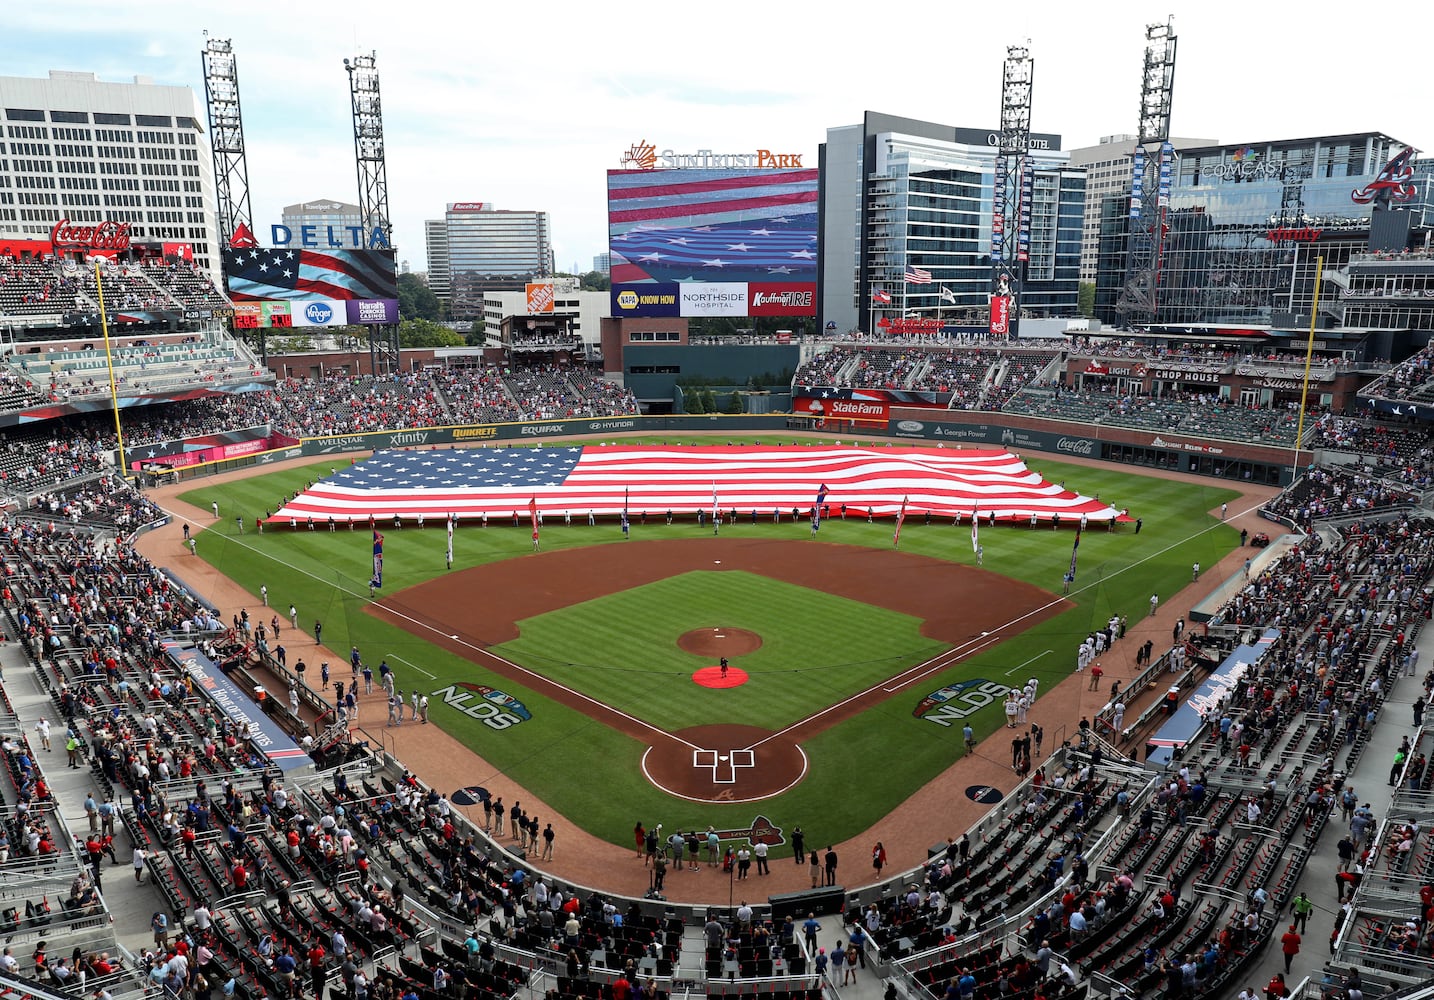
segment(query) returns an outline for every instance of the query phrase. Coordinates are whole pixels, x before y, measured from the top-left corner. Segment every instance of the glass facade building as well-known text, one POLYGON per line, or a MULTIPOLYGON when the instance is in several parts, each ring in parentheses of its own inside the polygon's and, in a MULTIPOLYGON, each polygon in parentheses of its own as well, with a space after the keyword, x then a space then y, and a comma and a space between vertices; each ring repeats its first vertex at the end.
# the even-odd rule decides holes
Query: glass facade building
MULTIPOLYGON (((1146 197, 1141 220, 1131 220, 1129 193, 1101 200, 1096 299, 1096 314, 1104 323, 1140 325, 1238 325, 1281 328, 1307 326, 1313 302, 1317 261, 1323 256, 1325 278, 1320 295, 1320 326, 1346 326, 1344 294, 1351 260, 1370 251, 1373 205, 1359 201, 1375 190, 1389 159, 1406 147, 1382 132, 1177 150, 1169 202, 1161 218, 1155 198, 1146 197), (1140 246, 1156 225, 1164 227, 1163 245, 1140 246)), ((1418 184, 1419 195, 1376 220, 1374 243, 1404 249, 1424 219, 1425 187, 1418 184), (1383 223, 1398 221, 1399 234, 1383 223)))
POLYGON ((490 203, 450 203, 442 223, 428 222, 425 233, 429 252, 430 286, 440 298, 448 298, 450 317, 461 321, 482 318, 485 293, 489 291, 522 289, 527 282, 553 274, 554 256, 548 213, 539 211, 495 210, 490 203))
MULTIPOLYGON (((992 285, 991 232, 997 151, 995 134, 987 130, 956 128, 868 112, 862 125, 831 129, 821 151, 819 299, 823 326, 835 323, 839 329, 865 329, 886 317, 940 318, 960 325, 986 324, 992 285), (904 280, 910 269, 931 274, 929 283, 904 280), (873 301, 889 294, 891 302, 873 301)), ((1058 136, 1033 134, 1029 255, 1021 303, 1023 312, 1036 315, 1075 315, 1078 305, 1082 218, 1085 198, 1085 172, 1069 166, 1058 136)))

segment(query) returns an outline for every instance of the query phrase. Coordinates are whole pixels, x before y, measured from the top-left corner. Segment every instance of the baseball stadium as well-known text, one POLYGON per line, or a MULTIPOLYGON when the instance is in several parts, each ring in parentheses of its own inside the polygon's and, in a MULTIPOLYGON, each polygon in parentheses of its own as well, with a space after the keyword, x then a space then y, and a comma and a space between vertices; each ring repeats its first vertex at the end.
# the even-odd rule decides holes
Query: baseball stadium
MULTIPOLYGON (((1434 797, 1424 713, 1434 685, 1420 631, 1434 614, 1434 292, 1427 162, 1383 132, 1226 147, 1168 138, 1174 37, 1148 30, 1147 68, 1168 57, 1165 123, 1122 153, 1123 194, 1098 198, 1054 134, 964 129, 877 114, 830 132, 821 152, 684 153, 637 141, 607 175, 607 271, 556 275, 549 242, 518 275, 459 268, 465 238, 533 214, 455 200, 429 225, 453 258, 420 280, 392 246, 375 56, 347 60, 362 205, 299 203, 260 246, 245 186, 233 48, 206 40, 211 145, 194 95, 115 92, 79 73, 1 85, 8 134, 48 141, 90 124, 143 126, 138 143, 203 152, 201 228, 169 231, 147 214, 37 210, 36 225, 0 230, 0 740, 9 781, 0 779, 0 998, 462 1000, 1124 1000, 1153 996, 1266 999, 1426 998, 1434 989, 1434 797), (903 228, 946 184, 979 202, 981 251, 903 228), (1081 220, 1099 220, 1098 276, 1081 281, 1081 220), (830 169, 840 146, 868 175, 830 169), (1243 201, 1206 190, 1240 181, 1243 201)), ((1010 49, 1007 88, 1028 57, 1010 49)))

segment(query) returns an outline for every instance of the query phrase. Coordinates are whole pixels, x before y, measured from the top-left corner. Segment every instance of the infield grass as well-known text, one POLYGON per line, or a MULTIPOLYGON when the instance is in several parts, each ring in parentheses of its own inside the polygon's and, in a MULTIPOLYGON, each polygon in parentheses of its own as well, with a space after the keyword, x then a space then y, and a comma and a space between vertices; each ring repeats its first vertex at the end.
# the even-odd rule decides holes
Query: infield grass
POLYGON ((854 694, 949 647, 920 635, 917 618, 743 571, 690 572, 524 620, 518 639, 493 647, 493 652, 670 732, 723 719, 776 730, 802 720, 817 709, 854 694), (718 690, 692 685, 689 674, 717 660, 679 650, 676 640, 685 632, 721 626, 754 632, 763 639, 762 647, 735 660, 750 678, 743 686, 718 690))
MULTIPOLYGON (((1090 530, 1082 537, 1071 609, 967 660, 914 684, 872 709, 826 730, 804 745, 811 763, 810 775, 787 794, 755 804, 700 804, 674 799, 654 789, 640 774, 643 744, 366 613, 371 547, 368 531, 271 531, 256 537, 252 519, 327 472, 331 462, 282 468, 269 475, 221 484, 198 483, 184 498, 205 512, 218 500, 222 518, 200 520, 199 555, 255 594, 267 582, 274 607, 297 606, 305 630, 319 617, 328 647, 339 652, 356 643, 370 662, 388 656, 402 686, 434 691, 458 680, 476 680, 505 690, 526 702, 533 720, 498 733, 446 706, 436 704, 432 718, 497 768, 497 773, 473 775, 473 782, 501 788, 509 778, 560 807, 568 818, 610 841, 627 846, 634 821, 678 827, 746 824, 758 811, 784 828, 801 823, 810 843, 836 842, 870 827, 963 753, 960 727, 911 714, 922 697, 947 684, 978 677, 1003 683, 1035 675, 1046 691, 1072 671, 1076 643, 1113 613, 1125 613, 1133 624, 1144 618, 1152 591, 1163 599, 1189 583, 1193 561, 1209 567, 1237 544, 1237 533, 1209 513, 1236 495, 1218 485, 1149 478, 1122 467, 1086 468, 1028 455, 1030 467, 1080 493, 1098 496, 1145 519, 1143 529, 1090 530), (248 518, 244 537, 237 537, 234 514, 248 518)), ((1074 532, 981 527, 985 570, 1018 578, 1057 594, 1070 558, 1074 532)), ((385 592, 394 592, 443 573, 445 537, 442 528, 386 530, 385 592)), ((519 556, 530 550, 527 529, 495 524, 487 529, 462 527, 457 534, 455 569, 519 556)), ((969 527, 909 516, 902 537, 902 551, 973 564, 969 527)), ((822 526, 822 542, 887 548, 891 543, 891 523, 832 519, 822 526)), ((704 712, 704 688, 663 682, 672 726, 683 720, 749 722, 704 712)), ((616 525, 561 527, 550 523, 543 531, 544 550, 622 541, 616 525)), ((791 713, 805 715, 835 701, 820 673, 789 674, 791 713)), ((643 685, 644 675, 592 670, 582 677, 583 689, 613 703, 635 696, 618 688, 643 685)), ((805 524, 724 525, 723 536, 807 539, 805 524)), ((706 535, 692 523, 633 526, 633 541, 706 535)), ((535 646, 546 625, 534 619, 520 641, 532 641, 539 658, 618 661, 535 646)), ((1004 724, 998 703, 969 717, 979 737, 1004 724)), ((382 711, 376 699, 361 706, 360 724, 376 734, 382 711)), ((812 592, 812 600, 799 602, 804 614, 820 614, 829 597, 812 592)), ((800 644, 802 614, 779 616, 800 644)), ((852 627, 888 613, 862 605, 852 627)), ((595 651, 630 638, 619 636, 581 645, 595 651)), ((177 545, 172 564, 182 579, 186 555, 177 545)), ((780 642, 776 626, 759 625, 764 641, 780 642)), ((733 600, 745 615, 764 612, 747 601, 733 600)), ((779 437, 733 436, 732 440, 774 443, 779 437)), ((678 445, 683 437, 631 438, 678 445)), ((683 622, 663 626, 665 644, 683 622)), ((724 606, 719 624, 751 627, 730 619, 724 606)), ((864 654, 837 656, 837 663, 863 660, 864 654)), ((1047 734, 1048 747, 1065 734, 1047 734)), ((893 859, 894 866, 920 859, 893 859)))

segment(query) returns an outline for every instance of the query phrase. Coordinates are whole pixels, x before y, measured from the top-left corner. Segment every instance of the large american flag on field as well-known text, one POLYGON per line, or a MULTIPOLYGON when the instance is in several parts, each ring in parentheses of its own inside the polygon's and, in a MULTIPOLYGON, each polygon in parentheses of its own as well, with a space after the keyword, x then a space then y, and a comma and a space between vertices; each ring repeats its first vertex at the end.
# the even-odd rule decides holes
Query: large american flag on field
POLYGON ((609 171, 609 228, 612 282, 763 281, 816 280, 817 170, 784 170, 682 169, 684 170, 609 171))
POLYGON ((393 251, 317 250, 283 247, 279 248, 227 248, 223 249, 224 267, 230 298, 234 300, 375 299, 397 299, 397 281, 393 251))
POLYGON ((722 507, 740 512, 809 509, 813 494, 825 489, 824 503, 893 517, 907 499, 909 512, 968 513, 977 502, 983 515, 1029 520, 1030 514, 1107 520, 1119 513, 1106 503, 1064 490, 1027 468, 1021 459, 1004 451, 918 448, 590 445, 509 449, 385 451, 322 480, 282 507, 272 520, 354 519, 456 515, 470 519, 483 515, 510 516, 535 499, 539 509, 553 513, 617 515, 627 509, 694 514, 711 506, 714 490, 720 490, 722 507))

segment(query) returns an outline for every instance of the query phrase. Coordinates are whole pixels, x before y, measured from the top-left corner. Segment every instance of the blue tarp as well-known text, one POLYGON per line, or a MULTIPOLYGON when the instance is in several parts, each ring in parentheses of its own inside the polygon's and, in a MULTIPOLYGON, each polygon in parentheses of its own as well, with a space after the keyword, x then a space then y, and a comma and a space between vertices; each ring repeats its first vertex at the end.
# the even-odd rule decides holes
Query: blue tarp
POLYGON ((276 722, 265 714, 257 703, 233 681, 222 672, 218 665, 196 648, 173 640, 165 640, 162 645, 167 655, 187 674, 193 678, 197 688, 213 701, 224 715, 244 728, 263 755, 286 772, 312 766, 313 761, 276 722))
POLYGON ((1282 633, 1278 628, 1268 628, 1253 645, 1243 644, 1236 648, 1189 697, 1182 697, 1178 709, 1147 742, 1147 761, 1151 766, 1162 767, 1171 762, 1175 750, 1184 747, 1198 735, 1207 716, 1222 699, 1265 654, 1282 633))

